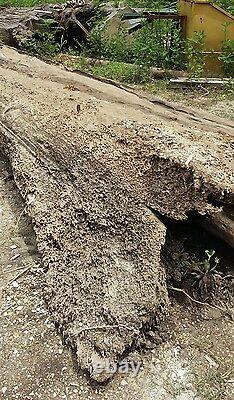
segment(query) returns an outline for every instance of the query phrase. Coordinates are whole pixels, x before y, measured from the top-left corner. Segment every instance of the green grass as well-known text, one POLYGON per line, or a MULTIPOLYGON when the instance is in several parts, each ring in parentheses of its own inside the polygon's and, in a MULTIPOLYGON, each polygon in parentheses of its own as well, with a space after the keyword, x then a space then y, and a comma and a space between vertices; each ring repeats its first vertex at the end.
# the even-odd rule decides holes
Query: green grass
POLYGON ((65 0, 0 0, 0 6, 4 6, 21 7, 31 7, 39 5, 58 3, 63 3, 67 1, 65 0))
POLYGON ((106 65, 92 67, 92 74, 103 77, 108 78, 122 82, 138 84, 139 83, 143 83, 150 80, 150 72, 147 67, 135 66, 130 66, 120 62, 113 62, 113 61, 106 65))
MULTIPOLYGON (((77 61, 69 61, 69 55, 68 58, 64 63, 67 66, 73 69, 78 69, 85 72, 88 72, 96 76, 99 76, 122 82, 137 84, 142 84, 151 81, 151 76, 150 69, 146 66, 133 65, 129 65, 123 62, 110 61, 107 65, 93 65, 86 58, 81 56, 77 61)), ((56 59, 60 61, 59 55, 56 59)))
MULTIPOLYGON (((201 397, 205 400, 218 400, 230 398, 226 392, 228 378, 230 378, 228 369, 223 373, 218 370, 211 370, 206 373, 202 379, 197 378, 197 382, 195 382, 195 388, 196 386, 198 396, 203 396, 201 397)), ((230 370, 231 372, 231 367, 230 370)))
MULTIPOLYGON (((66 2, 66 0, 0 0, 0 6, 4 6, 25 7, 30 7, 43 4, 62 3, 66 2)), ((123 3, 130 6, 147 7, 151 9, 159 9, 168 4, 168 0, 126 0, 121 3, 123 3)), ((220 6, 231 13, 234 13, 233 0, 214 0, 214 3, 220 6)), ((94 4, 98 5, 104 2, 104 0, 94 0, 94 4)), ((120 1, 112 1, 113 4, 117 6, 120 1)))

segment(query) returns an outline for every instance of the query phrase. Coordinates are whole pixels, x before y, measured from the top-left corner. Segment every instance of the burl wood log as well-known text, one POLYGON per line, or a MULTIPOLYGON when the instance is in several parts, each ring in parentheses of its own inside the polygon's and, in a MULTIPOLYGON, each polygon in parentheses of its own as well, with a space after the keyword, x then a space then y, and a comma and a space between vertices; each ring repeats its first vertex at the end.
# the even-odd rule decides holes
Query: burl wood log
POLYGON ((4 47, 1 51, 0 75, 1 79, 0 104, 0 145, 10 161, 15 181, 26 203, 26 210, 32 219, 45 273, 44 297, 54 321, 69 344, 74 349, 79 367, 90 372, 91 378, 102 381, 108 378, 97 373, 94 365, 111 361, 117 363, 131 349, 145 337, 145 333, 159 327, 168 307, 168 300, 164 267, 161 263, 161 255, 166 233, 165 227, 152 211, 176 220, 184 220, 191 212, 203 215, 213 215, 217 210, 217 204, 233 204, 233 160, 232 137, 227 128, 231 129, 233 123, 208 115, 202 117, 200 112, 171 104, 163 105, 116 86, 83 75, 69 72, 59 67, 4 47))

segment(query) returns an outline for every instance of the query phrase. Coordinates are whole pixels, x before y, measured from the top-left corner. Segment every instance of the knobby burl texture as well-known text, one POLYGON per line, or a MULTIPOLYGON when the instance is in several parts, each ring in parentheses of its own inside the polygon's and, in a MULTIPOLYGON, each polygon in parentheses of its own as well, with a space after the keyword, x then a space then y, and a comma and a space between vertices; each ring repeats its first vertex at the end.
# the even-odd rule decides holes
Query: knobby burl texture
MULTIPOLYGON (((186 219, 188 212, 212 213, 217 211, 217 201, 233 203, 233 154, 230 135, 224 135, 224 121, 212 122, 211 116, 198 121, 197 112, 193 112, 201 128, 191 125, 193 118, 188 119, 176 108, 173 113, 128 92, 78 74, 72 74, 57 67, 5 48, 0 68, 0 109, 2 118, 9 126, 10 130, 0 126, 4 140, 3 146, 9 157, 17 184, 27 204, 27 211, 32 218, 45 271, 45 298, 54 320, 64 336, 76 352, 81 368, 88 369, 98 361, 108 359, 117 361, 148 328, 155 327, 166 312, 168 302, 164 270, 160 263, 160 251, 165 239, 165 226, 150 212, 150 208, 177 220, 186 219), (75 90, 69 90, 68 84, 72 84, 75 90)), ((91 372, 93 378, 105 381, 106 375, 95 375, 91 372)))
POLYGON ((158 323, 165 314, 168 303, 164 272, 160 264, 160 251, 165 239, 165 229, 162 223, 144 206, 135 200, 125 189, 121 189, 115 182, 109 171, 97 164, 91 153, 77 153, 75 173, 71 175, 51 160, 37 159, 21 146, 14 146, 12 142, 10 156, 16 182, 28 205, 28 211, 32 217, 36 233, 39 251, 42 255, 46 281, 45 298, 54 320, 64 336, 76 351, 78 362, 82 368, 91 370, 91 376, 98 380, 104 380, 108 377, 104 374, 92 375, 92 365, 105 360, 118 361, 125 350, 131 347, 144 330, 158 323))
POLYGON ((109 128, 102 132, 103 142, 95 141, 94 132, 79 132, 80 137, 85 139, 76 142, 68 135, 62 140, 39 131, 30 136, 23 133, 23 125, 21 121, 22 127, 16 127, 10 140, 6 140, 4 147, 8 152, 16 182, 28 205, 27 209, 32 218, 45 271, 45 298, 54 320, 66 340, 76 351, 78 363, 82 368, 90 371, 93 378, 100 381, 107 379, 108 375, 93 373, 93 365, 106 360, 117 362, 126 350, 132 346, 145 330, 155 327, 165 315, 168 303, 164 269, 160 263, 160 254, 165 238, 165 227, 148 208, 152 206, 163 214, 179 219, 185 218, 188 211, 195 209, 205 212, 214 207, 209 202, 210 192, 215 196, 215 189, 211 182, 182 162, 162 156, 156 145, 156 132, 150 126, 151 138, 150 142, 141 131, 142 126, 138 126, 137 134, 121 124, 109 128), (117 145, 111 154, 106 150, 113 148, 113 139, 117 145), (92 137, 92 148, 86 144, 92 137), (152 134, 154 139, 154 147, 152 141, 152 134))

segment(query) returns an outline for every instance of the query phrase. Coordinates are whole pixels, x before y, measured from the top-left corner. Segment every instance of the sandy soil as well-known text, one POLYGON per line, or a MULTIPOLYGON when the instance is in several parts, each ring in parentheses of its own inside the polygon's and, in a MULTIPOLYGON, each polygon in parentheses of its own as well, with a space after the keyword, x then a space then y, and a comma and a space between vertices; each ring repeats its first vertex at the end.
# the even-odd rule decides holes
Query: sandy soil
POLYGON ((195 88, 172 88, 168 82, 162 81, 157 81, 152 84, 146 85, 145 90, 146 90, 162 99, 179 103, 192 108, 200 110, 205 110, 214 115, 229 119, 234 121, 234 96, 232 84, 228 84, 226 88, 215 88, 203 87, 202 85, 195 88))

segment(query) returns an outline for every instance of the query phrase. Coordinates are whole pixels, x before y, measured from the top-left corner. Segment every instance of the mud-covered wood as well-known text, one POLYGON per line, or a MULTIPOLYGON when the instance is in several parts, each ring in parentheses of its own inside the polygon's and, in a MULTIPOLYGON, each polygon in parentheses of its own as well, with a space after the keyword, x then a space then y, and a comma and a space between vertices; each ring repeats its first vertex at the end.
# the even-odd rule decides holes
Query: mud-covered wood
POLYGON ((109 360, 117 362, 143 337, 148 330, 157 329, 167 311, 168 301, 165 272, 161 262, 161 253, 167 230, 151 210, 176 220, 184 220, 191 212, 209 216, 217 211, 217 204, 229 204, 233 197, 233 152, 230 132, 233 123, 186 107, 182 109, 172 104, 155 102, 128 90, 79 74, 71 72, 5 47, 0 50, 0 112, 2 123, 0 127, 1 147, 8 156, 12 166, 15 181, 26 203, 26 210, 32 219, 45 273, 44 297, 52 316, 63 336, 75 351, 79 365, 90 372, 92 377, 100 381, 108 377, 95 374, 93 368, 97 363, 109 360))

